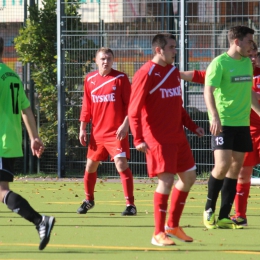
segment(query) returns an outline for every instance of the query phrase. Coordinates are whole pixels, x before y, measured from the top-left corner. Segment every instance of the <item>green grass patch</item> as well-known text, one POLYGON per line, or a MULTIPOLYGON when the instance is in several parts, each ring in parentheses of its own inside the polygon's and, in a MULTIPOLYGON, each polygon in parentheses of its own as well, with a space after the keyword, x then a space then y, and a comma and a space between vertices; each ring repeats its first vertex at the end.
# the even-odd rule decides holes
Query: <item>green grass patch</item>
POLYGON ((157 184, 144 180, 135 184, 135 196, 138 215, 133 217, 122 217, 121 213, 125 207, 124 198, 121 184, 102 180, 98 181, 95 190, 96 206, 85 215, 77 215, 76 211, 84 197, 83 184, 79 181, 66 181, 54 180, 50 182, 43 179, 39 181, 20 180, 11 184, 12 189, 27 199, 34 208, 43 214, 56 216, 56 224, 53 230, 50 243, 43 252, 38 250, 39 237, 33 225, 16 214, 9 211, 5 205, 1 205, 0 218, 0 259, 44 259, 49 260, 58 259, 62 260, 71 259, 115 260, 119 259, 130 260, 142 259, 146 260, 175 259, 183 259, 218 260, 222 259, 249 260, 260 258, 259 224, 260 206, 260 187, 252 186, 248 207, 248 220, 249 226, 241 230, 206 230, 202 223, 202 215, 204 208, 207 191, 207 186, 198 184, 194 185, 188 197, 180 224, 184 227, 185 232, 194 238, 194 243, 186 243, 175 240, 177 245, 172 247, 155 247, 150 242, 154 228, 153 211, 153 194, 157 184))

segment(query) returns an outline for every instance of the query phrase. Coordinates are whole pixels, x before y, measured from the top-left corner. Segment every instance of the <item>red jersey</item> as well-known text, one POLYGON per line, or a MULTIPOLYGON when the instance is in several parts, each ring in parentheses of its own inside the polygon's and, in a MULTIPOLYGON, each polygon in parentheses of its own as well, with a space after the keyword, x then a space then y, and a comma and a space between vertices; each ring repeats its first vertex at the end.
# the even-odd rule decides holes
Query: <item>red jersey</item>
POLYGON ((91 120, 92 126, 91 132, 96 140, 105 141, 115 140, 117 130, 124 120, 127 114, 127 110, 129 102, 131 87, 130 83, 126 74, 113 69, 112 69, 110 73, 105 76, 101 76, 98 71, 92 72, 87 75, 84 82, 84 90, 83 103, 80 117, 80 121, 89 123, 91 120))
POLYGON ((182 106, 182 93, 180 83, 180 75, 178 70, 175 66, 169 65, 163 67, 151 61, 147 61, 134 75, 128 113, 131 130, 134 137, 134 144, 136 146, 142 142, 146 142, 148 144, 166 144, 182 142, 184 138, 186 138, 183 126, 184 125, 194 133, 198 127, 190 118, 186 111, 182 106))
POLYGON ((202 71, 194 70, 192 81, 192 82, 197 83, 204 84, 205 80, 206 71, 202 71))
MULTIPOLYGON (((250 119, 250 131, 255 131, 260 130, 260 118, 257 113, 253 110, 251 108, 250 119)), ((253 82, 253 86, 252 88, 255 92, 260 94, 260 69, 259 67, 255 67, 254 72, 253 82)), ((200 71, 194 70, 192 81, 193 82, 204 84, 204 81, 206 72, 204 71, 200 71)))
MULTIPOLYGON (((260 118, 257 113, 253 110, 251 108, 250 121, 250 131, 255 131, 260 130, 260 118)), ((253 89, 255 92, 260 94, 260 69, 259 67, 255 67, 254 71, 253 84, 253 89)))

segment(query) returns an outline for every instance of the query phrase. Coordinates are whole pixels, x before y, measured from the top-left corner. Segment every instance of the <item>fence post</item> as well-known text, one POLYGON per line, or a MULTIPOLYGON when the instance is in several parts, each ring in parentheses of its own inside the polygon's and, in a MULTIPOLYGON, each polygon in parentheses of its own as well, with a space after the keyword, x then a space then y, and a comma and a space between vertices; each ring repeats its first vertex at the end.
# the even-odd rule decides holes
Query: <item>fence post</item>
POLYGON ((60 178, 65 176, 65 123, 64 100, 64 93, 65 85, 64 70, 63 66, 64 62, 64 56, 62 53, 62 45, 64 44, 61 33, 64 23, 61 19, 62 15, 64 11, 64 5, 61 5, 61 0, 58 0, 57 3, 57 82, 58 102, 57 106, 58 116, 58 134, 57 139, 58 169, 58 177, 60 178))

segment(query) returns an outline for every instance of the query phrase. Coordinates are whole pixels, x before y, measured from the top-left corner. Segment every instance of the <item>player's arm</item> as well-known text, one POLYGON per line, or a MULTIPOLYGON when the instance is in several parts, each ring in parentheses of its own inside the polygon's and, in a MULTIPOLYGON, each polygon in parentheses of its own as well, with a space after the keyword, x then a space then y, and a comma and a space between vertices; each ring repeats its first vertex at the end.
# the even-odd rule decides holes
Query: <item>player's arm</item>
POLYGON ((123 122, 119 127, 116 132, 116 138, 119 140, 121 140, 125 138, 126 137, 129 130, 129 123, 128 116, 126 116, 123 122))
POLYGON ((145 142, 142 130, 141 115, 142 115, 141 111, 145 103, 145 100, 148 93, 149 80, 149 76, 147 73, 143 74, 139 71, 134 76, 132 85, 129 105, 128 110, 128 114, 130 127, 134 138, 134 144, 137 150, 146 153, 149 148, 145 142))
POLYGON ((22 113, 22 118, 25 125, 31 142, 31 146, 32 154, 38 156, 36 157, 40 158, 44 150, 44 146, 38 134, 34 116, 30 107, 23 109, 21 115, 22 113))
POLYGON ((251 106, 254 111, 260 116, 260 105, 258 101, 258 98, 257 93, 252 90, 252 102, 251 106))
POLYGON ((200 127, 196 124, 195 123, 190 117, 186 110, 182 107, 182 122, 184 126, 192 132, 199 136, 200 137, 204 136, 204 129, 200 127))
POLYGON ((86 146, 87 142, 87 135, 86 130, 87 122, 85 122, 81 121, 80 124, 79 138, 79 142, 80 140, 81 145, 86 146))
POLYGON ((79 139, 80 143, 84 146, 86 146, 87 141, 87 137, 86 128, 87 124, 90 120, 91 110, 91 99, 90 94, 88 90, 87 84, 87 80, 85 78, 84 87, 83 101, 82 105, 80 117, 80 122, 79 139))
POLYGON ((215 89, 215 87, 211 86, 205 86, 204 91, 204 97, 207 108, 210 113, 212 117, 212 121, 210 127, 210 132, 214 135, 218 135, 222 130, 222 128, 218 112, 216 106, 215 99, 213 93, 215 89))
POLYGON ((126 117, 125 117, 123 122, 119 127, 116 132, 116 138, 119 140, 121 140, 127 137, 129 129, 129 122, 127 112, 130 98, 131 90, 131 85, 127 76, 126 74, 121 81, 122 87, 122 102, 124 107, 123 108, 125 112, 126 117))
POLYGON ((188 82, 192 81, 194 71, 180 71, 180 75, 181 79, 182 79, 186 81, 190 81, 188 82))
POLYGON ((194 70, 192 71, 180 71, 180 76, 182 80, 183 78, 183 80, 195 83, 204 84, 206 73, 206 71, 202 71, 194 70))

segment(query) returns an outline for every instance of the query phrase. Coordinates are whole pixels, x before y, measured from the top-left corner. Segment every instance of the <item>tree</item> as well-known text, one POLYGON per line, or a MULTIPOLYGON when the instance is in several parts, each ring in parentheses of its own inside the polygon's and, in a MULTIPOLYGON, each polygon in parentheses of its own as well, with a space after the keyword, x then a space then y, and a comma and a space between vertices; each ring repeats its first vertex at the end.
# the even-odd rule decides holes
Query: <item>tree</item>
MULTIPOLYGON (((57 27, 56 0, 42 0, 43 8, 39 9, 37 5, 28 7, 29 16, 24 27, 20 29, 19 34, 15 39, 15 47, 18 54, 19 58, 23 65, 30 63, 31 75, 31 79, 34 81, 36 93, 40 104, 40 113, 41 123, 40 134, 43 141, 46 145, 52 146, 57 144, 57 90, 56 86, 57 82, 57 65, 56 61, 57 51, 57 27)), ((68 32, 68 38, 73 38, 74 40, 70 42, 70 47, 66 52, 65 58, 67 63, 75 63, 75 66, 69 66, 65 73, 69 76, 65 83, 65 102, 69 105, 64 116, 69 117, 75 114, 74 110, 81 100, 70 92, 75 88, 75 82, 71 80, 76 75, 81 75, 80 81, 83 82, 84 73, 92 69, 88 66, 81 66, 85 63, 88 64, 93 59, 94 55, 93 51, 88 50, 95 48, 95 44, 89 40, 85 40, 80 50, 72 47, 81 39, 81 34, 84 35, 87 33, 83 30, 83 26, 78 15, 79 1, 70 2, 65 5, 65 15, 72 17, 66 28, 68 32), (74 34, 73 30, 77 31, 77 37, 70 37, 74 34)), ((72 125, 67 126, 67 132, 72 136, 69 138, 77 138, 78 134, 78 125, 72 125)))

